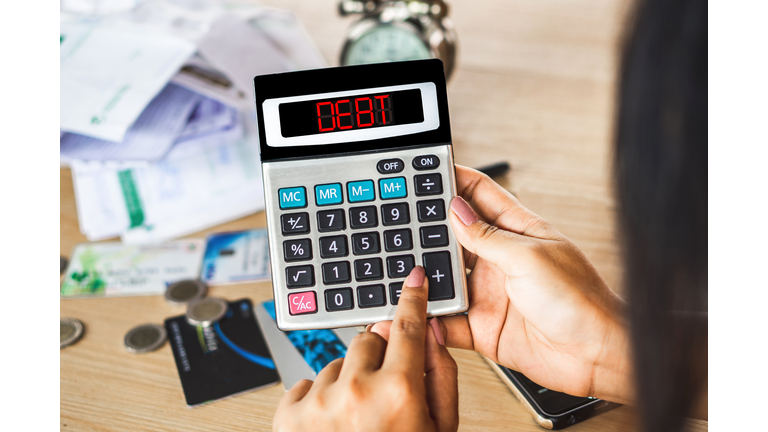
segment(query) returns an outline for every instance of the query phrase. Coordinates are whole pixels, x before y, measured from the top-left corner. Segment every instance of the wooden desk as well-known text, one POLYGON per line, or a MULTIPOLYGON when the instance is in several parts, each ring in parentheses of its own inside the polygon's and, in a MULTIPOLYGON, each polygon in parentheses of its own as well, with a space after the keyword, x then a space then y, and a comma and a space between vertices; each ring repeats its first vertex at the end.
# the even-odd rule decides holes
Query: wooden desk
MULTIPOLYGON (((621 261, 615 235, 615 203, 611 186, 611 146, 615 76, 619 36, 628 2, 615 0, 542 2, 533 0, 507 1, 453 1, 451 13, 459 38, 458 66, 448 88, 456 162, 475 167, 502 160, 512 162, 513 172, 500 182, 582 248, 609 284, 621 293, 621 261)), ((167 305, 160 297, 61 300, 61 316, 77 317, 86 324, 86 334, 80 342, 60 352, 61 429, 80 430, 271 430, 271 419, 284 389, 278 386, 193 409, 186 408, 170 345, 143 356, 126 353, 122 343, 125 332, 135 325, 148 322, 161 323, 167 317, 184 313, 167 305)), ((459 365, 460 430, 541 430, 477 353, 451 350, 459 365)), ((344 33, 353 18, 342 19, 336 15, 336 1, 300 0, 286 1, 268 0, 263 3, 294 10, 329 63, 336 66, 344 33)), ((68 257, 74 245, 87 240, 79 231, 70 171, 61 169, 61 254, 68 257)), ((626 406, 571 427, 571 431, 621 431, 634 429, 633 412, 626 406)), ((211 294, 232 300, 247 297, 257 302, 272 298, 270 283, 211 288, 211 294)), ((197 234, 266 226, 263 212, 197 234)), ((691 422, 692 430, 708 430, 707 422, 691 422)))

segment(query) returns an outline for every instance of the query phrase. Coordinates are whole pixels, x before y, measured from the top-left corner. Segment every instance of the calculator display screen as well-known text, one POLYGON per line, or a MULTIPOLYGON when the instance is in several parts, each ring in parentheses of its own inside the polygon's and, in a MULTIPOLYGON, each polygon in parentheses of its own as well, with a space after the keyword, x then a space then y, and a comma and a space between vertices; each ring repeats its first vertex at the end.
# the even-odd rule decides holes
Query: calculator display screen
POLYGON ((285 138, 322 134, 326 134, 348 130, 368 129, 407 124, 422 123, 424 119, 422 98, 420 89, 405 90, 374 93, 363 93, 289 103, 280 103, 279 110, 281 135, 285 138))

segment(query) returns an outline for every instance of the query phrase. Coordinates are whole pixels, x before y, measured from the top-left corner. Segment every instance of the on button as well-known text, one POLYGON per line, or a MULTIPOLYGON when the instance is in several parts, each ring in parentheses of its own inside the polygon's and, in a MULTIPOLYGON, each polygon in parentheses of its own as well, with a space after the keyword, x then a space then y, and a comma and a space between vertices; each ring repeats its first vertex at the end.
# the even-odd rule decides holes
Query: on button
POLYGON ((412 162, 414 169, 419 170, 425 170, 434 169, 438 167, 440 163, 439 158, 435 155, 422 155, 414 158, 412 162))

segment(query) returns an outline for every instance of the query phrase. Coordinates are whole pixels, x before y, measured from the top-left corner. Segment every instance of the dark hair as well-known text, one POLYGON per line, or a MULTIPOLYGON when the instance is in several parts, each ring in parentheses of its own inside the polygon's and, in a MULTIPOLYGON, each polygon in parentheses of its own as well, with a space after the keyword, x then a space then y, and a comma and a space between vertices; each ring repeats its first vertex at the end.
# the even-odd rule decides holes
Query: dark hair
POLYGON ((620 222, 625 256, 625 285, 628 290, 638 413, 644 429, 653 432, 681 430, 684 416, 690 414, 707 378, 708 201, 707 68, 707 2, 702 0, 649 0, 637 4, 625 43, 620 73, 615 163, 620 222))

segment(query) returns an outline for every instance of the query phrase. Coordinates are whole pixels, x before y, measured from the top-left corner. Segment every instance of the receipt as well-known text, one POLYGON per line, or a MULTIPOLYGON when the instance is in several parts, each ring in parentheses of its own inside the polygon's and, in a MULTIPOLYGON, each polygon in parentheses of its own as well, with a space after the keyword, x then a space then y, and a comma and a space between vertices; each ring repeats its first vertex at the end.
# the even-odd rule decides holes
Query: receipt
POLYGON ((122 141, 126 133, 148 104, 195 51, 195 44, 169 34, 153 33, 136 28, 131 31, 111 29, 100 25, 98 21, 61 22, 60 72, 60 127, 63 131, 76 133, 114 142, 122 141))

